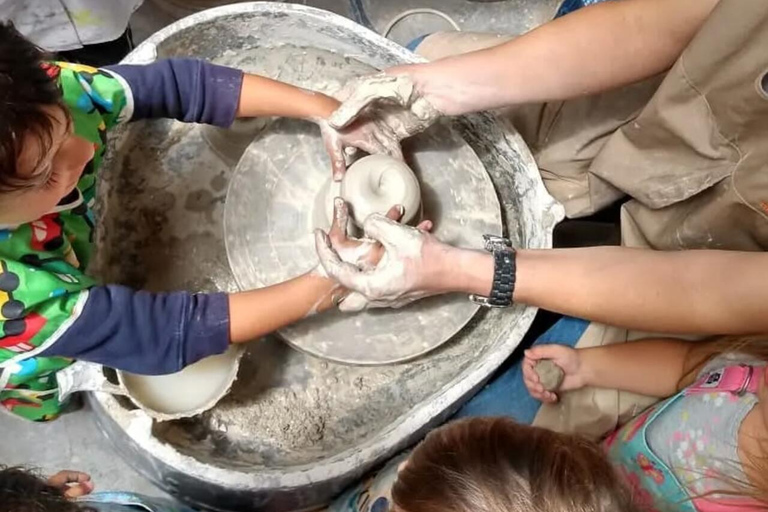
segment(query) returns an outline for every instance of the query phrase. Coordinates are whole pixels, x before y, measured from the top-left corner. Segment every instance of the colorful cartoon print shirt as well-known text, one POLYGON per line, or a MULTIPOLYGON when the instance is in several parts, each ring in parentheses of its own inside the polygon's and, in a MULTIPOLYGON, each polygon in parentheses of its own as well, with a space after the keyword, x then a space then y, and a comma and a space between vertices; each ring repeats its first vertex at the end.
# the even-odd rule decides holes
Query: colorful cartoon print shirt
POLYGON ((61 412, 55 373, 80 358, 137 373, 161 374, 174 372, 206 356, 223 352, 228 346, 229 316, 227 299, 225 294, 149 293, 114 285, 100 285, 86 274, 95 227, 92 211, 99 168, 105 151, 107 130, 121 122, 147 118, 166 117, 227 127, 234 121, 242 80, 242 72, 192 59, 168 59, 145 66, 116 65, 102 70, 68 63, 47 63, 46 71, 58 84, 71 116, 75 134, 93 143, 95 154, 86 166, 75 191, 61 201, 56 210, 31 223, 0 230, 0 403, 5 409, 30 420, 43 421, 55 418, 61 412))

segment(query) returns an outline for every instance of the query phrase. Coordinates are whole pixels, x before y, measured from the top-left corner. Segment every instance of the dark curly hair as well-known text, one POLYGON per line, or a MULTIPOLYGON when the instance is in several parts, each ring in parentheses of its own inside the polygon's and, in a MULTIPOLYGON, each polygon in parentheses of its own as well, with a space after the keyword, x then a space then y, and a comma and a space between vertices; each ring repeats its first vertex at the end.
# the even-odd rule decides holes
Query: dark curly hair
POLYGON ((9 192, 32 188, 40 185, 40 176, 36 179, 18 175, 17 161, 22 149, 22 142, 31 136, 35 138, 42 149, 41 159, 46 155, 53 142, 54 120, 44 107, 58 107, 68 116, 67 111, 63 104, 61 93, 55 81, 50 78, 44 66, 49 57, 44 51, 23 37, 11 23, 0 23, 0 192, 9 192))
POLYGON ((88 509, 82 507, 75 502, 66 498, 62 490, 49 484, 46 480, 31 470, 20 467, 0 467, 0 512, 84 512, 88 509))

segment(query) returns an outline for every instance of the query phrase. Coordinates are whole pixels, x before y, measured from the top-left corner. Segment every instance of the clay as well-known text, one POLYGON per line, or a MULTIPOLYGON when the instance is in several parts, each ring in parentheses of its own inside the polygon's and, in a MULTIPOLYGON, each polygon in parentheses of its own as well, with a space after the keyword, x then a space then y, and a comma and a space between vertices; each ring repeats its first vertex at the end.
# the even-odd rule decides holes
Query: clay
POLYGON ((403 162, 386 155, 370 155, 359 160, 349 167, 341 183, 341 196, 350 204, 353 219, 357 225, 361 226, 367 217, 373 213, 385 214, 393 205, 403 205, 404 211, 401 222, 408 223, 415 218, 419 210, 421 202, 421 193, 419 183, 412 170, 403 162))
POLYGON ((558 390, 562 383, 565 376, 564 371, 560 367, 550 360, 545 359, 539 361, 535 364, 534 369, 539 377, 541 383, 545 390, 554 392, 558 390))

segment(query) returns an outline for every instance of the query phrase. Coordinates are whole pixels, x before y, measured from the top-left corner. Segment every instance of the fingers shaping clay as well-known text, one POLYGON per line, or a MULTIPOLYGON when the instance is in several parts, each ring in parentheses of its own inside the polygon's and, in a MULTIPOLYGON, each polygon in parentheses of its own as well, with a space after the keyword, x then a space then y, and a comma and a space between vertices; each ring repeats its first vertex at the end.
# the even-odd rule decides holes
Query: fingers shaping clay
POLYGON ((341 183, 341 195, 351 206, 352 215, 356 224, 360 226, 371 213, 378 213, 385 214, 393 205, 402 205, 405 210, 401 221, 406 224, 416 217, 421 203, 421 198, 419 182, 413 172, 404 162, 385 155, 370 155, 359 160, 349 167, 341 183))
POLYGON ((550 360, 544 359, 539 361, 535 364, 534 369, 539 377, 540 382, 546 391, 557 391, 560 387, 564 379, 564 371, 560 367, 550 360))

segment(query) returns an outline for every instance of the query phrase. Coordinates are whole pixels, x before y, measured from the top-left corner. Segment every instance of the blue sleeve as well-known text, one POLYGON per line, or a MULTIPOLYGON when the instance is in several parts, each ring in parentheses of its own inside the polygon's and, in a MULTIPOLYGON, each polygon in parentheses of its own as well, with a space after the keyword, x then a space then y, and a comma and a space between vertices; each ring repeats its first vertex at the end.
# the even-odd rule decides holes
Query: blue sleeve
POLYGON ((166 293, 154 293, 133 290, 122 286, 110 285, 92 287, 82 313, 61 338, 43 352, 42 356, 61 356, 85 360, 134 373, 153 375, 173 373, 205 357, 225 352, 229 344, 229 312, 227 294, 192 294, 184 292, 166 293))
POLYGON ((172 118, 186 122, 202 123, 225 127, 230 126, 235 118, 242 86, 243 74, 240 70, 212 64, 198 59, 176 58, 162 60, 146 65, 109 65, 105 69, 123 79, 132 103, 132 120, 151 118, 172 118))

